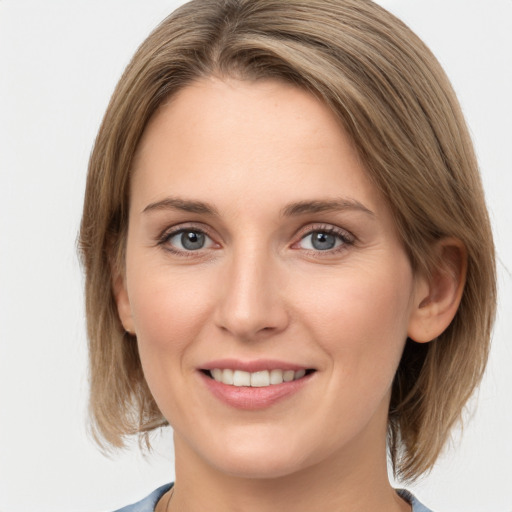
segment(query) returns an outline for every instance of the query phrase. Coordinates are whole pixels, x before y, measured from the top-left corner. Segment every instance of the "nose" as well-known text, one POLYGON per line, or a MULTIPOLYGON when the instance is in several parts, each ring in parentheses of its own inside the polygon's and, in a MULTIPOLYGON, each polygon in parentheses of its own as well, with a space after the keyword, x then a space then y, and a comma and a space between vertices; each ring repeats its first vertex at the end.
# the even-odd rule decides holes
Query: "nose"
POLYGON ((224 331, 239 339, 246 340, 255 340, 277 334, 285 330, 289 323, 289 317, 283 296, 283 286, 282 273, 279 269, 279 263, 273 260, 272 256, 261 250, 248 249, 237 253, 226 264, 225 270, 222 274, 216 312, 216 324, 224 331))

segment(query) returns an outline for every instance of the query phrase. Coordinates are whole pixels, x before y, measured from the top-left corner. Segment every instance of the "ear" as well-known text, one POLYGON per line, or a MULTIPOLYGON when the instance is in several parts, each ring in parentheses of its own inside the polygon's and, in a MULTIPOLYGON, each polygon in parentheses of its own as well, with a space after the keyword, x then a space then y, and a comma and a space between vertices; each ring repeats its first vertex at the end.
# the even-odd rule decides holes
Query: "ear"
POLYGON ((449 326, 457 311, 461 300, 466 278, 467 266, 467 252, 465 246, 460 240, 453 238, 443 238, 437 242, 435 249, 436 257, 436 263, 429 276, 417 276, 413 309, 410 317, 408 333, 409 338, 417 342, 422 343, 431 341, 437 337, 449 326))
POLYGON ((113 291, 116 302, 119 317, 124 328, 128 333, 133 335, 135 334, 135 330, 132 312, 128 294, 126 285, 126 281, 124 272, 119 272, 113 265, 113 276, 112 283, 113 291))

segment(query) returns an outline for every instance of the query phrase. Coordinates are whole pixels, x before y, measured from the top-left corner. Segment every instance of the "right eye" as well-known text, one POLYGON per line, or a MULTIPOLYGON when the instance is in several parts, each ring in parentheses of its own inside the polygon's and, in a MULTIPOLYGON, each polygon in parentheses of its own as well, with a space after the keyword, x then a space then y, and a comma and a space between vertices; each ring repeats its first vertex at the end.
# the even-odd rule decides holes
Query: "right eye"
POLYGON ((325 252, 334 250, 345 243, 347 242, 340 234, 327 231, 317 230, 319 231, 313 231, 302 238, 301 243, 302 248, 325 252))
POLYGON ((196 251, 212 247, 214 243, 212 239, 202 231, 195 229, 181 229, 177 231, 169 233, 165 238, 165 244, 170 245, 173 250, 180 252, 187 252, 196 251))

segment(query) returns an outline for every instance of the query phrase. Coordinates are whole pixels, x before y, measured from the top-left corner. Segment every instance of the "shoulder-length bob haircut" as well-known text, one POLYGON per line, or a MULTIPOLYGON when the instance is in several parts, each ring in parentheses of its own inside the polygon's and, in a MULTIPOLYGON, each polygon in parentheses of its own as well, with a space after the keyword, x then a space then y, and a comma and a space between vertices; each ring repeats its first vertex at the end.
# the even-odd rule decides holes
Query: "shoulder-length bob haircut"
POLYGON ((488 354, 496 301, 494 247, 475 155, 458 101, 440 64, 417 36, 397 18, 369 0, 191 0, 165 19, 140 46, 115 89, 93 148, 90 160, 79 243, 85 275, 86 310, 90 355, 90 407, 93 431, 102 446, 122 447, 127 436, 138 433, 147 444, 149 431, 166 424, 145 383, 135 337, 125 333, 119 319, 112 288, 113 273, 123 270, 130 196, 129 191, 133 158, 146 125, 162 103, 195 80, 213 76, 244 80, 275 79, 291 83, 321 98, 337 116, 357 148, 369 176, 387 200, 414 271, 428 273, 436 266, 434 246, 441 237, 456 237, 467 247, 467 277, 460 307, 450 326, 435 340, 424 345, 408 340, 393 385, 388 424, 388 448, 396 475, 410 481, 432 467, 468 399, 481 379, 488 354))

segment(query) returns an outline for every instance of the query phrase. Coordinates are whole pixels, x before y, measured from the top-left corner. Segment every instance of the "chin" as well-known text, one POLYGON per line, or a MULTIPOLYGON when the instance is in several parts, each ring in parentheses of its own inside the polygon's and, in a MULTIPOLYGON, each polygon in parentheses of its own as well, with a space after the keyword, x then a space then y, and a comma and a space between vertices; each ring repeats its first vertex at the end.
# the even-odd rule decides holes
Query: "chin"
POLYGON ((309 461, 304 449, 307 444, 288 439, 285 444, 282 436, 274 436, 273 439, 264 438, 258 441, 249 435, 244 440, 239 442, 232 440, 217 447, 213 452, 209 450, 207 457, 210 466, 225 474, 241 478, 253 479, 278 478, 287 476, 302 470, 317 461, 309 461))
POLYGON ((285 457, 281 454, 277 457, 270 458, 260 453, 258 456, 249 458, 240 456, 233 456, 218 462, 217 469, 225 474, 236 477, 246 479, 273 479, 285 477, 298 472, 305 468, 304 461, 291 460, 285 457))

